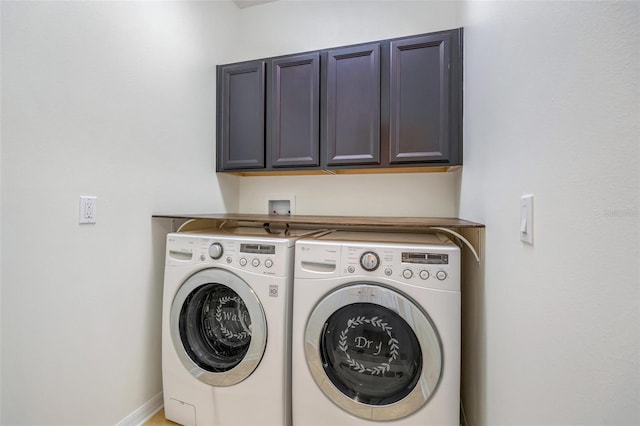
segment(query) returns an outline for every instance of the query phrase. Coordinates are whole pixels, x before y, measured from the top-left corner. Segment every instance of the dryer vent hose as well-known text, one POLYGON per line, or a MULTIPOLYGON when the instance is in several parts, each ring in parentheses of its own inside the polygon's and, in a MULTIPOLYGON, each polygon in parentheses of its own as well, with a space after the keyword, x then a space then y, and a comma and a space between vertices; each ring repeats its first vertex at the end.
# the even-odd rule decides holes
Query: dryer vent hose
POLYGON ((471 251, 475 258, 478 264, 480 264, 480 259, 478 254, 476 250, 470 242, 463 236, 459 233, 450 229, 446 228, 438 227, 432 227, 428 229, 435 230, 445 233, 456 238, 460 243, 460 244, 465 246, 471 251))

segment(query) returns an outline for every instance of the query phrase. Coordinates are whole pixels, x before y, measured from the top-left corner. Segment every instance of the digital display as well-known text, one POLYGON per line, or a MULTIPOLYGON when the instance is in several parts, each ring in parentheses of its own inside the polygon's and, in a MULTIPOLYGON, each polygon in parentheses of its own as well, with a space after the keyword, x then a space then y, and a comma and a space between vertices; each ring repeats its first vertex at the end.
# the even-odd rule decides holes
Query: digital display
POLYGON ((448 254, 442 254, 419 252, 403 252, 402 255, 402 263, 425 264, 448 264, 448 254))
POLYGON ((275 245, 255 244, 241 244, 240 251, 245 253, 258 254, 275 254, 275 245))

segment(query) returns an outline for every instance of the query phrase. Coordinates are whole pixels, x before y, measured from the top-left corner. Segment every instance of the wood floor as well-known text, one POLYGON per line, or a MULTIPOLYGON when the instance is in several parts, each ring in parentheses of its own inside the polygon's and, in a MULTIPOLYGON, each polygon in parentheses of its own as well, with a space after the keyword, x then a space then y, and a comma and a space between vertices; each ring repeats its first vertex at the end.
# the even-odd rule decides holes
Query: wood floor
POLYGON ((177 424, 173 422, 166 419, 165 418, 163 409, 161 409, 161 410, 146 422, 145 422, 143 426, 176 426, 177 424))

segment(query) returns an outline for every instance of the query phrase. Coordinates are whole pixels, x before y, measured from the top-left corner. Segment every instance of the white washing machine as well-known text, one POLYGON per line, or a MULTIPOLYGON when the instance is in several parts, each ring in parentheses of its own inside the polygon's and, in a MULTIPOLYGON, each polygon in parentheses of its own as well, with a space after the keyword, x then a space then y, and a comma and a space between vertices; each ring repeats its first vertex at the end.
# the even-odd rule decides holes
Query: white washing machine
POLYGON ((162 355, 164 406, 166 418, 180 424, 201 426, 258 425, 291 425, 290 390, 290 362, 293 255, 295 239, 311 233, 307 231, 290 231, 285 234, 276 234, 261 228, 231 228, 168 234, 167 240, 163 308, 162 355))
POLYGON ((461 306, 460 281, 460 249, 445 236, 437 234, 370 233, 338 231, 322 237, 300 240, 296 243, 292 359, 292 398, 293 424, 297 426, 377 425, 459 426, 461 306))

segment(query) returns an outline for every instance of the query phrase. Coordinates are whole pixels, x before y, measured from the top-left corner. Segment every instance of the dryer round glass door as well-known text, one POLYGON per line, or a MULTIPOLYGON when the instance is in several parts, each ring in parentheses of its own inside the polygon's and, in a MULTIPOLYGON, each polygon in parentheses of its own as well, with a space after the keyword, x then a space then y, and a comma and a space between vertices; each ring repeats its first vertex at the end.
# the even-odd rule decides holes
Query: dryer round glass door
POLYGON ((181 361, 187 370, 196 378, 205 383, 216 386, 228 386, 236 384, 248 377, 256 368, 260 362, 265 351, 267 334, 266 319, 263 308, 257 296, 246 282, 228 271, 216 269, 207 269, 193 275, 182 284, 175 297, 171 309, 170 327, 173 344, 181 361))
POLYGON ((308 321, 305 334, 305 355, 312 375, 317 384, 327 397, 349 413, 370 420, 393 420, 408 416, 423 407, 435 391, 442 373, 442 346, 436 329, 429 317, 415 302, 397 291, 371 283, 355 283, 336 290, 321 300, 312 313, 308 321))

